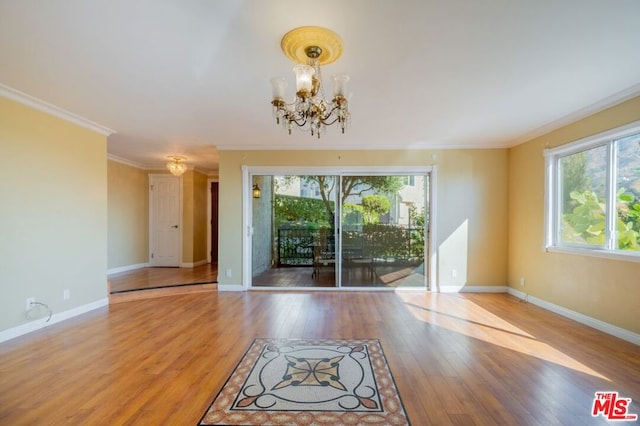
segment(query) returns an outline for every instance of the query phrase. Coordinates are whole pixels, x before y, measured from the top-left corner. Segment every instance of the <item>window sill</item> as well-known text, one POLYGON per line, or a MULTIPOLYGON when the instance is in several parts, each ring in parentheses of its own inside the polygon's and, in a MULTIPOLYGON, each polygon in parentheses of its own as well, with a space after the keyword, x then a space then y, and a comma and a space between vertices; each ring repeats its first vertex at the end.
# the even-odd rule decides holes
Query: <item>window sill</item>
POLYGON ((603 258, 607 259, 634 262, 640 263, 640 252, 628 252, 630 253, 616 252, 593 249, 584 249, 573 247, 564 247, 550 246, 545 248, 545 251, 551 253, 557 253, 577 255, 582 255, 592 257, 603 258))

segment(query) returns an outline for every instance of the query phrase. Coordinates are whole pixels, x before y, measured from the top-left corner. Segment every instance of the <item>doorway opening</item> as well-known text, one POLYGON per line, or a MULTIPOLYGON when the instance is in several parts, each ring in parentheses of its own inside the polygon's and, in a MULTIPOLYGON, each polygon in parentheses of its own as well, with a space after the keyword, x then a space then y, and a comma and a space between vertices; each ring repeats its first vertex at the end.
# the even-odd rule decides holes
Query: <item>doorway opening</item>
POLYGON ((209 233, 208 243, 209 263, 217 265, 218 259, 218 254, 219 212, 219 182, 210 180, 208 182, 209 186, 208 201, 208 214, 209 222, 208 227, 209 233))
POLYGON ((356 170, 332 171, 308 170, 291 174, 279 170, 247 169, 246 178, 245 211, 248 233, 245 255, 245 288, 305 288, 326 289, 345 288, 388 289, 405 288, 428 289, 431 246, 429 239, 431 224, 430 218, 433 208, 431 204, 433 169, 429 168, 416 169, 360 171, 356 170), (259 196, 253 195, 258 187, 259 196))

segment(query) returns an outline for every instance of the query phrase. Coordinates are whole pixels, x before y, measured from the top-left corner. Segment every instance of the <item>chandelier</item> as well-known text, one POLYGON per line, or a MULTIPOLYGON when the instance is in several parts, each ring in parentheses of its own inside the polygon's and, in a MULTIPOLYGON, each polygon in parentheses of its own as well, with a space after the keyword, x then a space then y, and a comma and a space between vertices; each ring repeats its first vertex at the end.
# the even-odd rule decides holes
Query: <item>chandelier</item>
POLYGON ((335 124, 339 126, 343 135, 350 122, 350 116, 346 94, 346 86, 349 79, 348 75, 338 75, 332 76, 333 84, 333 99, 327 100, 324 96, 320 66, 334 62, 342 55, 343 45, 340 37, 332 31, 324 28, 307 26, 294 29, 285 34, 281 42, 281 47, 284 54, 298 64, 293 69, 296 79, 296 90, 295 99, 290 102, 285 101, 287 85, 286 79, 280 77, 271 79, 273 94, 273 111, 277 124, 282 124, 288 131, 290 135, 293 127, 305 131, 309 131, 312 136, 316 135, 319 139, 326 127, 335 124))
POLYGON ((183 161, 187 159, 182 156, 171 156, 167 157, 172 161, 167 162, 166 165, 167 169, 175 176, 180 176, 185 173, 187 169, 187 165, 183 161))

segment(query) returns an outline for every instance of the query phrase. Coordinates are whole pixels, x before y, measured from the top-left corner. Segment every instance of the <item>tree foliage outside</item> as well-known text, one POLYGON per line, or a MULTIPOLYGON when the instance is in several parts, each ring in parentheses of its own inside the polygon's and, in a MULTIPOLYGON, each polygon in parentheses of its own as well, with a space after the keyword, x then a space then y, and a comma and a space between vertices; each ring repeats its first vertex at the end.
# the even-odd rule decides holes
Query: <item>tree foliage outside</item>
POLYGON ((390 211, 391 207, 391 203, 387 197, 380 195, 370 195, 363 197, 362 202, 363 217, 365 221, 364 223, 371 224, 376 224, 380 222, 379 218, 390 211))
MULTIPOLYGON (((605 248, 607 224, 605 196, 608 177, 607 176, 607 147, 602 145, 561 158, 562 210, 561 241, 571 243, 586 244, 605 248)), ((618 141, 616 158, 617 182, 615 230, 618 250, 633 251, 640 251, 640 192, 637 186, 640 181, 640 156, 637 149, 638 135, 618 141)))
POLYGON ((411 255, 417 257, 424 258, 425 242, 425 230, 426 218, 424 212, 418 212, 416 208, 412 207, 409 211, 410 217, 410 224, 409 228, 411 244, 411 255))
POLYGON ((359 204, 349 203, 345 203, 342 210, 343 214, 343 225, 347 226, 351 225, 355 225, 362 224, 364 219, 363 220, 364 213, 363 206, 359 204))
POLYGON ((343 241, 346 244, 352 244, 361 240, 365 253, 370 256, 377 259, 384 259, 385 262, 399 262, 420 263, 424 258, 425 247, 424 242, 424 229, 410 228, 398 225, 378 224, 364 224, 361 231, 343 231, 343 241))
MULTIPOLYGON (((566 242, 586 243, 592 245, 603 247, 606 241, 606 218, 605 214, 606 208, 604 201, 601 201, 595 193, 587 190, 582 192, 570 191, 570 198, 576 203, 576 207, 570 212, 563 215, 562 240, 566 242)), ((616 208, 617 212, 616 227, 618 250, 640 251, 640 202, 635 195, 622 188, 618 192, 616 198, 616 208)))
MULTIPOLYGON (((377 258, 391 259, 395 262, 421 262, 424 257, 424 232, 425 216, 414 208, 409 209, 410 227, 390 224, 381 224, 381 217, 391 211, 392 201, 405 185, 405 176, 342 176, 342 191, 337 198, 342 204, 342 235, 345 245, 360 244, 368 254, 377 258)), ((274 197, 274 205, 275 227, 280 230, 297 230, 308 233, 310 239, 323 229, 334 227, 335 201, 338 182, 334 176, 286 176, 276 182, 276 193, 274 197), (312 198, 278 194, 278 190, 293 184, 297 178, 311 190, 318 189, 319 198, 312 198)), ((291 252, 306 238, 302 233, 280 242, 281 245, 292 245, 291 252)))
POLYGON ((568 211, 575 207, 574 202, 570 195, 571 191, 583 192, 590 188, 590 180, 587 176, 587 159, 586 152, 581 152, 562 158, 561 164, 562 184, 562 188, 569 189, 564 191, 563 207, 563 211, 568 211))
POLYGON ((324 207, 324 203, 318 199, 276 194, 274 197, 274 212, 276 229, 293 227, 313 229, 328 227, 333 226, 329 222, 324 207))
MULTIPOLYGON (((338 201, 343 205, 354 203, 349 203, 349 197, 363 197, 367 192, 374 191, 378 194, 395 194, 402 188, 404 184, 402 176, 342 176, 342 190, 338 201)), ((335 203, 333 199, 338 186, 338 181, 334 176, 314 175, 306 175, 304 176, 285 176, 281 181, 284 186, 290 185, 294 179, 299 179, 304 183, 311 186, 317 186, 320 194, 320 200, 324 208, 327 223, 332 227, 334 226, 335 210, 335 203)))

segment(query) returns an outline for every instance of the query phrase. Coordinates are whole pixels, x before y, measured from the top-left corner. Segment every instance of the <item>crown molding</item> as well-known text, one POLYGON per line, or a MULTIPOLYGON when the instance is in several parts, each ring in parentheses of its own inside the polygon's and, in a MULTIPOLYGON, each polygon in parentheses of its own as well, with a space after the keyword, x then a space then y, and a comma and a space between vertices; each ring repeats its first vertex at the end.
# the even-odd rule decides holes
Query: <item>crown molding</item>
POLYGON ((290 144, 283 145, 277 144, 265 146, 266 145, 216 145, 217 151, 271 151, 275 150, 290 151, 322 151, 326 150, 341 151, 361 151, 365 150, 372 151, 383 151, 387 150, 406 151, 459 150, 463 150, 468 149, 472 150, 487 149, 506 149, 510 147, 503 144, 490 143, 480 144, 449 144, 441 142, 433 143, 423 142, 417 142, 406 146, 394 145, 378 145, 374 146, 354 145, 348 146, 344 144, 339 145, 329 144, 300 144, 298 147, 290 144))
POLYGON ((54 105, 46 102, 22 92, 0 83, 0 96, 7 98, 40 111, 96 132, 103 135, 108 136, 117 132, 113 130, 54 105))
POLYGON ((149 170, 149 167, 140 163, 130 160, 111 154, 107 154, 107 159, 116 162, 133 167, 144 170, 149 170))
POLYGON ((613 95, 607 97, 593 104, 544 125, 515 139, 508 147, 513 147, 529 141, 576 122, 587 117, 615 106, 640 95, 640 83, 628 88, 613 95))
POLYGON ((215 170, 209 171, 198 167, 194 167, 194 171, 207 176, 216 176, 217 178, 218 172, 219 171, 215 170))

